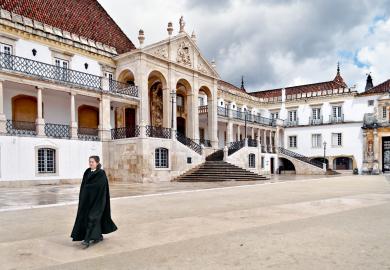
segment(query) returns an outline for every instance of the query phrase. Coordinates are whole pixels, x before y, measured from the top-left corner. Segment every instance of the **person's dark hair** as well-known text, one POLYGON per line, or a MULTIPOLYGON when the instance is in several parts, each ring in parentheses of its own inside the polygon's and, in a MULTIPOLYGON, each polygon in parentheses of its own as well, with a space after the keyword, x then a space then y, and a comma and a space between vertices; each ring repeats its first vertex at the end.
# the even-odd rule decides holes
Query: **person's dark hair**
POLYGON ((100 163, 100 157, 96 155, 92 155, 94 156, 90 156, 89 159, 93 159, 98 163, 100 163))

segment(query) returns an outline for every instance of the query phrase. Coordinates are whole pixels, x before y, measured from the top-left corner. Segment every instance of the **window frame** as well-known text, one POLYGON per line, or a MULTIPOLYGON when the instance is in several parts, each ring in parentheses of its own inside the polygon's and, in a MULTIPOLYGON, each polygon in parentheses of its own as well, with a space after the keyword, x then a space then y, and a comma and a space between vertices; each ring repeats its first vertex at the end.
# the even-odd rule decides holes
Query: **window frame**
POLYGON ((313 133, 311 137, 311 147, 317 149, 322 147, 322 134, 320 133, 313 133), (317 137, 315 141, 314 139, 315 135, 316 136, 318 136, 318 139, 317 137), (316 141, 316 145, 313 143, 316 141))
POLYGON ((159 147, 155 149, 154 154, 154 165, 156 169, 169 169, 170 167, 170 163, 169 165, 170 160, 169 155, 169 149, 168 149, 164 147, 159 147), (163 155, 165 155, 165 160, 163 156, 163 155))
POLYGON ((341 132, 332 132, 331 135, 331 139, 332 147, 342 147, 343 145, 343 137, 341 132), (337 142, 335 145, 334 136, 337 135, 337 142))
POLYGON ((256 168, 256 155, 254 153, 250 153, 248 156, 248 167, 251 168, 256 168))
POLYGON ((298 147, 298 142, 297 135, 289 135, 288 138, 288 147, 290 148, 294 148, 294 149, 298 147), (295 140, 294 146, 291 146, 291 138, 293 138, 294 136, 295 140))
MULTIPOLYGON (((36 147, 35 148, 35 155, 36 159, 35 162, 35 166, 36 176, 58 176, 59 172, 59 162, 58 156, 59 158, 58 148, 54 147, 50 145, 41 145, 36 147), (53 161, 52 159, 53 165, 53 171, 51 171, 47 169, 48 164, 48 160, 44 160, 45 164, 44 163, 45 170, 43 171, 40 170, 40 151, 42 151, 43 150, 51 150, 53 153, 53 161)), ((46 154, 47 156, 47 151, 46 154)))

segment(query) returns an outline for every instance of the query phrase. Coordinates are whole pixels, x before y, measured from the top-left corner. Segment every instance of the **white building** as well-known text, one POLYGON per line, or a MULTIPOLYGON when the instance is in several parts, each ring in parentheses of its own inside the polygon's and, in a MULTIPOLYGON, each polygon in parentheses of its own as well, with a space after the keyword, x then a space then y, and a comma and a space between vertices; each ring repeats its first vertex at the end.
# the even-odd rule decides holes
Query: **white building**
POLYGON ((159 42, 144 46, 145 32, 139 31, 137 48, 96 1, 88 1, 88 9, 79 6, 81 2, 49 0, 45 5, 37 5, 35 1, 21 0, 1 4, 0 16, 0 183, 10 183, 15 180, 41 182, 78 181, 86 167, 89 155, 101 155, 103 165, 112 181, 169 181, 210 159, 223 160, 259 174, 275 173, 279 170, 300 173, 322 173, 323 141, 327 142, 326 158, 334 170, 349 170, 363 167, 362 132, 363 114, 374 112, 379 95, 361 95, 346 86, 339 73, 333 81, 310 85, 248 93, 243 85, 239 88, 221 80, 214 65, 203 57, 197 45, 195 34, 187 35, 182 17, 177 34, 171 22, 167 28, 167 38, 159 42), (20 7, 34 5, 33 12, 20 7))

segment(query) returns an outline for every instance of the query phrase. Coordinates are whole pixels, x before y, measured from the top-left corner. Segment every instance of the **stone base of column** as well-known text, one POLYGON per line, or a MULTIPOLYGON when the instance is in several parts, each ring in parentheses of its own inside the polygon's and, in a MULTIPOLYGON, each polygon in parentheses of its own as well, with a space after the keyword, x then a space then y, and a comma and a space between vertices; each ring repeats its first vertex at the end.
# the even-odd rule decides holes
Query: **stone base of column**
POLYGON ((6 118, 5 114, 0 114, 0 134, 5 134, 7 133, 6 122, 6 118))
POLYGON ((99 134, 99 139, 102 141, 106 141, 111 140, 111 131, 109 130, 100 128, 100 125, 99 127, 99 132, 98 136, 99 134))
POLYGON ((373 167, 371 173, 371 174, 376 175, 380 173, 379 168, 379 163, 376 159, 374 162, 373 160, 373 167))
POLYGON ((71 139, 78 139, 78 127, 77 122, 72 122, 70 126, 70 135, 71 139))
POLYGON ((45 137, 46 136, 45 131, 45 122, 43 118, 40 118, 36 119, 36 130, 37 136, 41 137, 45 137))

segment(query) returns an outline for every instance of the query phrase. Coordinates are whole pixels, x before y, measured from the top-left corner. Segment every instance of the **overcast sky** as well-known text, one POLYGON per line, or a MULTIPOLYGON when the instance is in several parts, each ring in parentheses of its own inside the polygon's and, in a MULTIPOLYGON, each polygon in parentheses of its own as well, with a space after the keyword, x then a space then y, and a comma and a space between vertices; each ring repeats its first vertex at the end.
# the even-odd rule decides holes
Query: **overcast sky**
POLYGON ((223 80, 239 85, 243 74, 247 90, 252 91, 332 80, 336 73, 337 62, 340 61, 342 75, 349 86, 357 85, 357 91, 362 91, 365 85, 366 73, 371 72, 375 85, 390 78, 390 0, 309 0, 305 1, 285 0, 172 0, 98 0, 133 42, 138 47, 138 29, 144 29, 146 38, 145 43, 149 44, 167 37, 167 23, 171 20, 177 33, 179 16, 183 15, 186 23, 186 30, 190 35, 194 29, 203 55, 210 61, 215 58, 218 72, 223 80))

